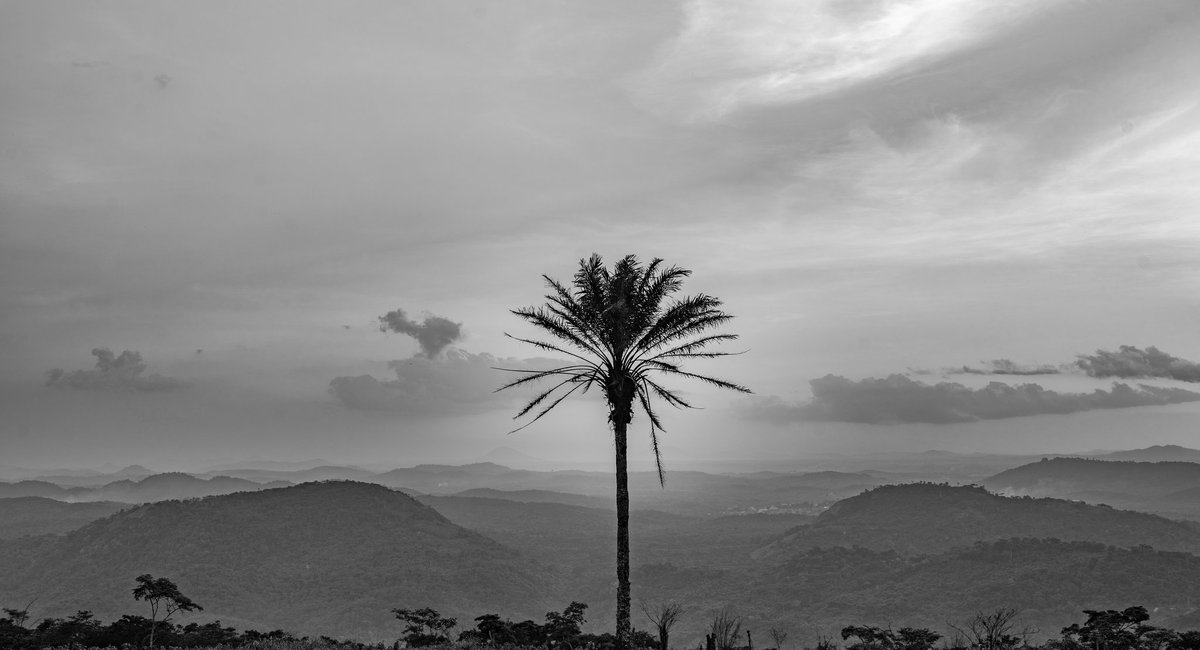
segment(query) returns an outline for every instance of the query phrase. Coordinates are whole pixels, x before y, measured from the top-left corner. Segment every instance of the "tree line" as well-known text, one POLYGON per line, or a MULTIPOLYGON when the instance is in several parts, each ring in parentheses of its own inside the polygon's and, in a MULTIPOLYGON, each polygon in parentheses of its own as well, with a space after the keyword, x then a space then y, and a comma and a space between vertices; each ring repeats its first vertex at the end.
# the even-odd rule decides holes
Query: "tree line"
MULTIPOLYGON (((459 625, 457 618, 443 616, 433 608, 396 608, 391 611, 403 625, 403 633, 393 644, 369 644, 326 637, 297 637, 282 630, 240 632, 217 621, 182 625, 170 621, 176 613, 201 611, 203 607, 182 593, 174 581, 145 574, 138 576, 130 595, 148 606, 150 617, 127 614, 107 625, 96 619, 90 611, 82 610, 66 618, 46 618, 28 627, 30 602, 23 608, 4 608, 0 623, 0 648, 7 650, 110 648, 287 648, 362 650, 398 650, 402 648, 495 648, 499 649, 538 648, 553 650, 610 650, 621 645, 614 633, 583 633, 587 604, 575 600, 561 611, 547 612, 542 624, 531 620, 515 621, 490 613, 473 618, 474 626, 454 634, 459 625)), ((1084 610, 1085 620, 1060 629, 1060 636, 1034 645, 1028 640, 1037 630, 1016 627, 1017 610, 1004 608, 979 613, 959 625, 950 624, 954 634, 948 637, 927 628, 850 625, 840 630, 844 650, 1200 650, 1200 630, 1179 631, 1147 624, 1150 617, 1145 607, 1135 606, 1119 610, 1084 610)), ((635 649, 670 650, 670 632, 687 610, 674 601, 653 604, 642 602, 642 610, 655 629, 651 632, 632 628, 629 639, 635 649)), ((728 607, 712 614, 704 650, 756 650, 751 631, 743 629, 744 619, 728 607)), ((787 646, 788 632, 772 626, 767 635, 774 645, 764 644, 760 650, 838 650, 839 644, 831 638, 820 637, 814 646, 787 646)))

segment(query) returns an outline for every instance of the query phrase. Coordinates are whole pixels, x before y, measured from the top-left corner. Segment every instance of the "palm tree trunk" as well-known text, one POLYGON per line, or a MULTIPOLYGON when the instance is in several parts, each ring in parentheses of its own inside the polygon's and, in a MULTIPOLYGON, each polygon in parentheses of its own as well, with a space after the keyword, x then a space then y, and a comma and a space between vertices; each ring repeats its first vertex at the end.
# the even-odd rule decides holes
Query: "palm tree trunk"
POLYGON ((629 523, 629 501, 627 459, 627 423, 618 418, 613 424, 615 441, 616 473, 617 543, 617 576, 618 584, 616 610, 616 650, 629 650, 631 635, 631 597, 630 574, 629 523))

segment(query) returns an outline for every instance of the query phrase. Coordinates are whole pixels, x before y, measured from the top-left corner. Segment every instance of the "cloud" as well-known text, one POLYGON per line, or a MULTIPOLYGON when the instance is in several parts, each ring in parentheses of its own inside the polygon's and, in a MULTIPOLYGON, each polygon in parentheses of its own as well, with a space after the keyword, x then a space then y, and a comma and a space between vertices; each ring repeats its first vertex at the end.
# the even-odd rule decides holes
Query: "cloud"
POLYGON ((799 421, 829 421, 880 424, 920 423, 945 424, 1009 418, 1043 414, 1063 414, 1096 409, 1123 408, 1200 401, 1200 394, 1180 389, 1140 385, 1135 388, 1123 383, 1114 383, 1110 391, 1098 389, 1090 393, 1060 393, 1032 383, 1016 385, 992 382, 983 388, 973 389, 957 383, 943 382, 932 385, 913 380, 903 375, 893 374, 884 379, 872 378, 856 381, 830 374, 810 381, 814 398, 806 404, 792 404, 778 397, 757 398, 746 402, 742 412, 749 417, 780 423, 799 421))
POLYGON ((433 359, 449 345, 461 339, 462 335, 461 323, 456 323, 440 316, 428 315, 419 323, 408 318, 404 310, 398 308, 379 318, 381 331, 389 331, 408 335, 417 340, 426 358, 433 359))
POLYGON ((97 359, 95 368, 90 370, 78 370, 69 372, 56 368, 48 371, 46 385, 50 386, 88 390, 155 392, 169 391, 184 387, 186 383, 180 380, 156 374, 143 376, 146 366, 139 352, 126 350, 117 356, 108 348, 94 348, 91 352, 97 359))
POLYGON ((452 348, 437 360, 419 354, 407 359, 389 361, 388 366, 396 375, 395 379, 379 379, 370 375, 336 377, 330 383, 329 392, 344 406, 355 409, 425 414, 456 413, 502 406, 528 393, 519 391, 494 392, 510 377, 494 368, 501 367, 516 369, 547 369, 565 364, 551 359, 500 359, 487 353, 475 354, 452 348))
POLYGON ((1059 374, 1063 371, 1058 367, 1044 364, 1034 365, 1019 364, 1008 359, 996 359, 982 363, 983 367, 971 367, 965 365, 951 372, 957 373, 987 375, 1016 375, 1020 376, 1039 375, 1059 374))
POLYGON ((1152 346, 1142 350, 1134 346, 1121 345, 1116 352, 1099 350, 1093 355, 1079 355, 1077 365, 1090 376, 1100 378, 1110 377, 1129 378, 1146 378, 1151 377, 1168 378, 1188 382, 1200 382, 1200 364, 1175 357, 1152 346))
POLYGON ((714 118, 746 106, 795 102, 901 73, 909 73, 935 59, 950 56, 989 38, 1032 15, 1045 3, 1024 0, 998 8, 924 0, 903 3, 827 1, 797 4, 779 0, 758 0, 734 3, 699 0, 688 4, 684 30, 665 48, 637 88, 673 110, 690 112, 693 117, 714 118))

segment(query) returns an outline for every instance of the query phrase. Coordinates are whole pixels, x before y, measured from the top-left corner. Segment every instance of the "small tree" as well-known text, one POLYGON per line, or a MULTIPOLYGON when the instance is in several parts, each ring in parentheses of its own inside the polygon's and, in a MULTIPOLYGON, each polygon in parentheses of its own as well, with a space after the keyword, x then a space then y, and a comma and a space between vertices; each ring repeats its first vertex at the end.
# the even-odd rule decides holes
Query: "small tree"
POLYGON ((581 633, 581 626, 585 622, 584 613, 588 606, 580 602, 574 601, 561 612, 547 612, 544 629, 547 640, 553 643, 564 645, 569 648, 573 648, 581 633))
POLYGON ((25 623, 28 619, 28 606, 25 609, 5 608, 3 610, 9 622, 14 626, 23 628, 25 623))
POLYGON ((1010 608, 999 608, 989 613, 979 612, 961 626, 950 624, 953 629, 959 633, 970 647, 979 650, 1011 650, 1017 647, 1021 640, 1013 633, 1013 622, 1017 614, 1017 610, 1010 608))
POLYGON ((659 603, 652 606, 643 601, 640 606, 643 612, 655 627, 658 633, 660 650, 669 650, 669 637, 670 631, 675 625, 684 611, 683 606, 673 601, 659 603))
POLYGON ((1147 637, 1158 629, 1144 623, 1150 618, 1147 610, 1140 605, 1120 610, 1083 610, 1088 617, 1082 627, 1077 623, 1062 629, 1063 641, 1095 650, 1141 647, 1147 637))
POLYGON ((769 630, 769 634, 774 642, 776 650, 783 650, 783 646, 788 637, 788 633, 780 628, 772 627, 769 630))
POLYGON ((743 618, 735 613, 731 607, 726 606, 714 614, 710 627, 710 631, 716 650, 733 650, 738 647, 740 640, 743 618))
POLYGON ((197 611, 203 608, 181 593, 177 585, 167 578, 155 578, 150 574, 142 574, 135 579, 138 585, 131 591, 135 600, 145 600, 149 603, 151 608, 149 646, 153 648, 156 626, 158 622, 166 622, 176 613, 180 611, 197 611), (161 610, 163 615, 161 619, 157 618, 161 610))
POLYGON ((436 610, 428 607, 414 610, 406 609, 393 609, 396 618, 403 621, 407 624, 404 630, 405 634, 402 638, 410 647, 420 647, 448 643, 450 639, 449 633, 457 624, 456 618, 442 617, 436 610))
POLYGON ((906 627, 894 632, 890 627, 885 629, 872 626, 847 626, 841 630, 842 639, 846 640, 853 636, 858 640, 854 643, 847 645, 847 650, 932 650, 935 642, 942 636, 926 628, 916 628, 906 627))

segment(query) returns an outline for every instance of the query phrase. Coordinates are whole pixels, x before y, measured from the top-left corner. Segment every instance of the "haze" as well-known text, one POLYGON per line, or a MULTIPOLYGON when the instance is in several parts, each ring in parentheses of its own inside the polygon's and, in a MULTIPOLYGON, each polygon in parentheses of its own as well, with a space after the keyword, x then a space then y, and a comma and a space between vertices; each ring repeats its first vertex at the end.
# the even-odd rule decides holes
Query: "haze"
MULTIPOLYGON (((506 377, 492 366, 537 366, 542 355, 503 336, 530 334, 508 310, 542 302, 543 274, 566 280, 586 255, 660 257, 694 271, 685 288, 722 297, 743 354, 696 367, 751 387, 756 396, 743 398, 676 383, 705 410, 667 413, 664 458, 670 470, 718 461, 787 464, 834 453, 944 449, 961 452, 1036 453, 1128 448, 1131 431, 1144 443, 1199 446, 1200 387, 1189 373, 1200 356, 1200 5, 1189 0, 1129 2, 1023 1, 1002 3, 908 1, 602 3, 39 2, 0 1, 0 466, 45 468, 140 463, 158 470, 250 459, 331 461, 389 466, 478 460, 502 446, 563 466, 612 458, 603 407, 588 397, 511 436, 520 395, 493 394, 506 377), (1169 354, 1178 372, 1121 378, 1088 375, 1076 360, 1125 345, 1169 354), (1044 393, 999 394, 986 407, 963 406, 966 393, 993 383, 1038 385, 1044 393), (891 391, 917 396, 922 407, 897 411, 891 391), (397 310, 387 334, 378 318, 397 310)), ((634 420, 636 462, 650 458, 644 422, 634 420)))

